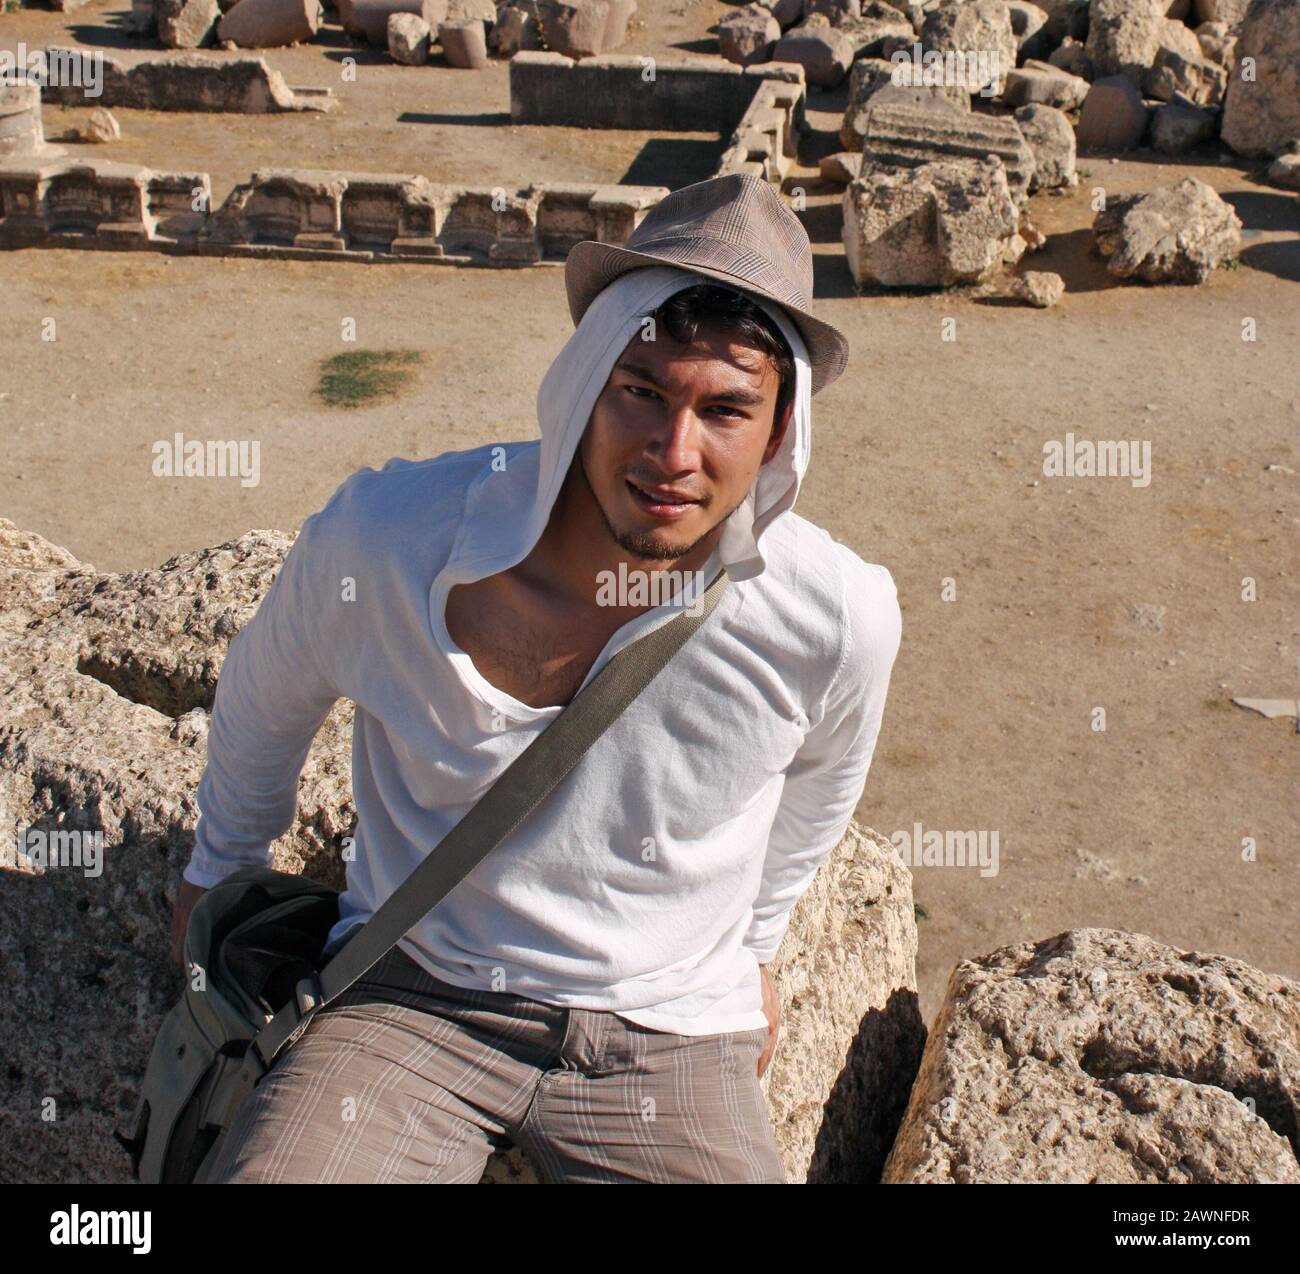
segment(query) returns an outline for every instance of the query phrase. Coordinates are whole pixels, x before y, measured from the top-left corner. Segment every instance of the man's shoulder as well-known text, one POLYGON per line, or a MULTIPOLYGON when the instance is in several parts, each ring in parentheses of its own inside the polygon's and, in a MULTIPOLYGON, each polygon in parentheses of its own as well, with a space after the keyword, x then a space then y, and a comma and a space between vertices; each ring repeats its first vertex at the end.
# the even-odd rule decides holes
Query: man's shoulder
POLYGON ((464 513, 466 497, 475 481, 502 459, 507 462, 514 451, 528 443, 490 443, 474 449, 447 452, 422 460, 391 458, 379 469, 367 467, 350 474, 338 487, 323 508, 309 518, 303 529, 319 544, 338 547, 365 544, 376 550, 415 543, 428 550, 443 536, 453 538, 464 513))
POLYGON ((773 580, 788 590, 788 606, 809 616, 819 616, 829 628, 842 660, 857 662, 867 673, 891 666, 901 638, 901 614, 893 575, 883 564, 868 561, 823 528, 790 510, 773 524, 771 531, 780 530, 772 563, 776 568, 773 580))
POLYGON ((776 580, 798 591, 799 597, 823 607, 834 607, 840 598, 878 605, 896 601, 896 589, 891 572, 882 564, 869 562, 822 527, 790 510, 773 524, 768 533, 774 536, 776 552, 769 558, 776 580))

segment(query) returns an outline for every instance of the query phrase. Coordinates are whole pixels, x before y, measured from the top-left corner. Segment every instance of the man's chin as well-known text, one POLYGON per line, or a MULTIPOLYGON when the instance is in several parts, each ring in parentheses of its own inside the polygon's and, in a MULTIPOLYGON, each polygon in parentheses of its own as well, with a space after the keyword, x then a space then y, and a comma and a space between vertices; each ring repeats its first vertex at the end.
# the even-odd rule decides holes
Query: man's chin
POLYGON ((606 529, 615 542, 626 552, 647 561, 670 561, 678 559, 691 552, 714 528, 710 525, 698 531, 698 524, 704 520, 701 511, 696 510, 667 525, 644 526, 645 514, 635 509, 627 520, 634 525, 615 527, 608 518, 604 518, 606 529))
POLYGON ((613 531, 613 538, 620 548, 636 557, 649 561, 669 561, 678 559, 689 553, 701 537, 693 537, 681 534, 677 527, 673 531, 653 530, 613 531))

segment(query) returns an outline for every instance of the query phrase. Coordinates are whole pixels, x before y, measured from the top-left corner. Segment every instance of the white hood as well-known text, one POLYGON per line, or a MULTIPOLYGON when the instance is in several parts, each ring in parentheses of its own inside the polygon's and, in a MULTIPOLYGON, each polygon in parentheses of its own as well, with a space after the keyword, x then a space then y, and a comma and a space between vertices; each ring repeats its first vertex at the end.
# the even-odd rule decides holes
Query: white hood
MULTIPOLYGON (((703 281, 718 284, 719 280, 668 265, 634 269, 616 278, 594 298, 579 325, 544 375, 536 402, 541 438, 509 459, 517 477, 520 465, 536 464, 534 495, 530 508, 514 517, 490 519, 456 545, 451 575, 455 582, 469 582, 506 569, 523 559, 536 544, 546 525, 596 401, 606 384, 612 365, 641 328, 643 318, 674 293, 703 281)), ((745 501, 729 517, 712 561, 726 566, 730 579, 738 582, 760 574, 766 568, 759 541, 772 521, 794 505, 811 452, 811 375, 806 345, 781 306, 746 292, 775 321, 793 351, 796 371, 792 418, 778 453, 762 467, 745 501)))

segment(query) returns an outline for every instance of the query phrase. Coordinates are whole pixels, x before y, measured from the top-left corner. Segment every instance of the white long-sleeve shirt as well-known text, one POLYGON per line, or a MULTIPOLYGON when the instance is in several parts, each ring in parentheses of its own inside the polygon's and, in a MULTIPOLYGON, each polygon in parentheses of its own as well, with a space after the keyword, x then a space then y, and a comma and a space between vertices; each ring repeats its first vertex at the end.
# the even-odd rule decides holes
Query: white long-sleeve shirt
MULTIPOLYGON (((763 527, 761 570, 728 583, 714 612, 523 825, 490 852, 400 943, 430 973, 457 986, 501 990, 562 1006, 609 1010, 651 1029, 689 1035, 757 1029, 765 1024, 758 966, 774 956, 795 903, 844 832, 860 798, 879 729, 902 624, 893 579, 788 509, 763 527)), ((359 824, 331 946, 376 911, 524 748, 563 710, 529 707, 488 682, 447 634, 444 602, 452 584, 490 573, 537 537, 510 514, 527 508, 573 453, 534 442, 491 446, 355 473, 305 525, 261 607, 232 643, 220 676, 209 735, 196 845, 184 879, 208 887, 243 865, 270 863, 268 844, 292 825, 298 777, 315 733, 339 696, 354 701, 353 784, 359 824)), ((585 686, 620 648, 678 613, 665 604, 620 627, 593 664, 585 686)), ((703 568, 708 581, 727 554, 720 548, 703 568)))

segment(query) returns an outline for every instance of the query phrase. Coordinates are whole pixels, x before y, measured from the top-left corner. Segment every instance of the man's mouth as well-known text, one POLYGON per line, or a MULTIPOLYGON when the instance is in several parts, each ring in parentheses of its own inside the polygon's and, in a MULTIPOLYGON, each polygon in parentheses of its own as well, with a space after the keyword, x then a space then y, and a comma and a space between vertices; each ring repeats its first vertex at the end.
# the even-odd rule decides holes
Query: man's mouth
POLYGON ((629 479, 624 479, 635 503, 641 508, 655 517, 670 519, 683 516, 698 505, 698 499, 665 488, 643 487, 629 479))

